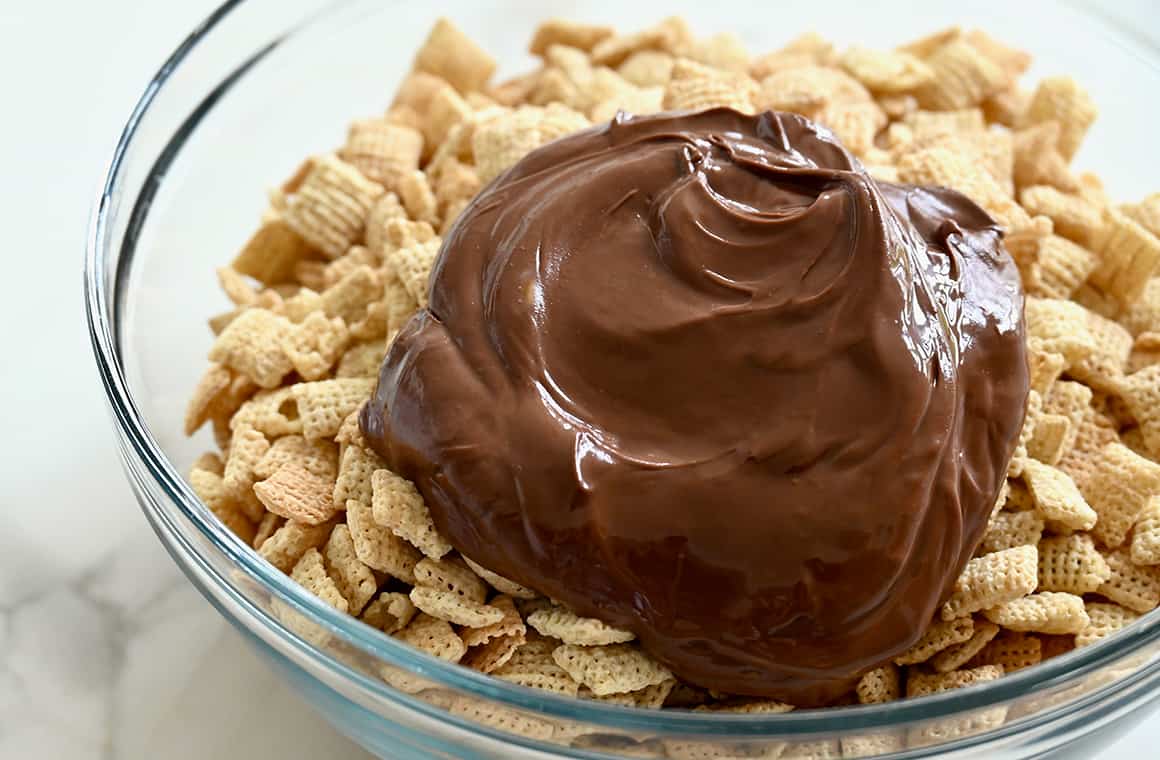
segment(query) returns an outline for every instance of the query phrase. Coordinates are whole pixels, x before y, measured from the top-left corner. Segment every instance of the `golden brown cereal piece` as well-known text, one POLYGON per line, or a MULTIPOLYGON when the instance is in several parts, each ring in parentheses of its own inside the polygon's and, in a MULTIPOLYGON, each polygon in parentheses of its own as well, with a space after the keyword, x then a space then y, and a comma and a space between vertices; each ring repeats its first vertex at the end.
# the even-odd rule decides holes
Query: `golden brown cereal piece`
POLYGON ((410 73, 397 90, 390 110, 387 115, 387 120, 393 123, 403 124, 419 128, 423 115, 428 111, 432 98, 439 89, 448 86, 448 82, 440 76, 416 69, 410 73))
POLYGON ((455 159, 450 159, 441 168, 438 174, 434 179, 434 192, 440 207, 445 211, 452 204, 458 201, 473 198, 482 186, 477 173, 473 168, 455 159))
MULTIPOLYGON (((586 688, 578 696, 628 707, 635 707, 643 709, 658 709, 664 705, 666 700, 677 682, 674 678, 634 692, 616 693, 603 696, 592 695, 586 688)), ((740 709, 751 705, 738 706, 732 709, 720 708, 720 711, 738 712, 762 712, 755 702, 750 710, 740 709)), ((642 753, 635 756, 644 757, 656 757, 655 750, 646 754, 642 753)), ((574 741, 573 746, 579 746, 574 741)))
POLYGON ((545 108, 523 106, 485 122, 476 127, 471 140, 476 166, 481 182, 486 183, 515 163, 530 151, 564 135, 588 126, 588 120, 582 115, 563 105, 551 104, 545 108))
POLYGON ((1051 634, 1074 634, 1086 627, 1089 622, 1085 611, 1082 597, 1064 592, 1042 592, 1014 600, 984 611, 984 615, 993 622, 1009 630, 1037 632, 1051 634))
POLYGON ((299 375, 307 380, 316 380, 326 376, 333 365, 338 359, 349 340, 349 333, 343 320, 337 317, 330 319, 320 312, 313 312, 282 337, 281 348, 299 375))
POLYGON ((925 58, 925 62, 934 73, 933 78, 915 89, 914 93, 921 107, 936 110, 951 110, 979 105, 989 96, 1006 88, 1009 83, 1009 78, 1002 68, 984 56, 968 42, 956 39, 943 44, 925 58))
POLYGON ((467 647, 447 622, 432 617, 421 612, 413 618, 409 624, 395 635, 400 640, 418 649, 441 659, 452 662, 457 662, 465 655, 467 647))
POLYGON ((310 525, 318 525, 328 521, 337 513, 332 498, 334 485, 333 481, 319 477, 295 463, 287 463, 279 467, 269 478, 254 484, 253 491, 269 511, 292 520, 310 525))
POLYGON ((673 79, 666 88, 663 105, 666 110, 683 110, 694 111, 718 107, 727 107, 746 113, 752 113, 755 109, 752 101, 744 89, 739 90, 735 80, 727 77, 714 77, 708 77, 673 79))
POLYGON ((452 547, 438 532, 434 525, 429 510, 413 484, 388 470, 376 470, 372 476, 373 512, 375 521, 409 542, 430 558, 439 559, 451 551, 452 547))
POLYGON ((348 612, 347 600, 342 594, 332 578, 326 572, 321 554, 314 548, 309 548, 298 561, 291 572, 291 578, 319 598, 341 612, 348 612))
POLYGON ((1041 80, 1031 99, 1024 116, 1024 124, 1036 124, 1047 121, 1054 121, 1060 124, 1059 150, 1065 159, 1070 161, 1079 147, 1088 129, 1097 116, 1097 110, 1089 95, 1070 77, 1048 77, 1041 80))
POLYGON ((932 81, 934 77, 934 71, 919 58, 906 52, 877 50, 858 46, 850 46, 840 58, 840 65, 869 89, 878 93, 899 93, 913 90, 932 81))
POLYGON ((363 265, 355 268, 330 287, 326 288, 320 297, 319 305, 328 317, 340 317, 347 325, 352 325, 364 318, 369 305, 382 297, 382 280, 371 266, 363 265))
POLYGON ((837 103, 862 103, 873 102, 870 94, 862 84, 841 69, 819 66, 809 66, 776 72, 761 80, 760 89, 753 103, 761 109, 785 110, 812 116, 826 105, 837 103))
POLYGON ((1103 639, 1119 631, 1139 618, 1140 614, 1116 604, 1091 602, 1086 605, 1090 624, 1075 637, 1075 647, 1087 646, 1103 639))
POLYGON ((1148 280, 1139 298, 1126 309, 1120 317, 1120 322, 1134 335, 1138 336, 1143 333, 1154 332, 1160 332, 1160 278, 1153 277, 1148 280))
POLYGON ((1160 497, 1153 497, 1139 517, 1133 529, 1131 548, 1131 558, 1133 563, 1139 565, 1160 565, 1160 497))
POLYGON ((1029 297, 1025 302, 1025 316, 1028 335, 1039 340, 1037 346, 1043 351, 1062 354, 1070 365, 1078 362, 1095 350, 1094 339, 1088 333, 1088 313, 1082 306, 1066 300, 1029 297))
POLYGON ((258 300, 258 294, 239 272, 229 267, 219 267, 217 271, 219 285, 228 298, 237 306, 251 306, 256 304, 258 300))
POLYGON ((552 651, 552 659, 575 680, 590 689, 598 696, 622 692, 637 691, 673 678, 668 669, 654 661, 637 648, 624 644, 617 644, 600 647, 584 647, 564 644, 552 651))
POLYGON ((341 256, 362 237, 365 217, 376 200, 385 191, 382 186, 366 178, 354 167, 332 154, 314 159, 309 172, 295 192, 288 197, 284 217, 287 224, 298 234, 331 259, 341 256))
POLYGON ((1042 643, 1039 637, 1020 632, 1005 632, 989 644, 968 664, 972 667, 987 666, 1001 666, 1005 674, 1038 664, 1042 661, 1042 643))
POLYGON ((462 632, 462 638, 469 647, 477 647, 499 638, 519 637, 518 645, 522 645, 525 640, 526 628, 512 599, 508 596, 500 595, 492 599, 489 604, 503 612, 503 618, 498 622, 488 626, 470 629, 462 632))
POLYGON ((1044 528, 1043 518, 1033 510, 1022 512, 999 512, 993 516, 980 546, 980 551, 984 554, 1030 544, 1038 543, 1044 528))
POLYGON ((950 42, 962 39, 964 34, 959 26, 951 26, 928 34, 897 47, 898 50, 903 51, 924 59, 930 56, 943 46, 950 42))
POLYGON ((416 71, 426 72, 442 78, 462 93, 482 90, 496 68, 496 61, 449 20, 441 17, 435 24, 415 57, 413 66, 416 71))
POLYGON ((666 92, 663 86, 626 88, 620 91, 614 96, 606 99, 593 106, 589 114, 594 123, 608 122, 620 111, 635 115, 655 113, 661 110, 666 92))
POLYGON ((386 573, 406 583, 415 584, 415 568, 422 555, 409 544, 374 522, 370 505, 354 499, 349 499, 346 503, 347 524, 349 528, 358 558, 373 569, 386 573))
POLYGON ((1022 188, 1038 185, 1052 186, 1065 193, 1072 193, 1080 191, 1080 184, 1069 168, 1067 161, 1059 151, 1058 146, 1061 133, 1060 123, 1054 121, 1043 121, 1015 132, 1014 140, 1015 152, 1014 177, 1017 187, 1022 188))
POLYGON ((1051 413, 1046 411, 1046 401, 1054 384, 1068 363, 1063 354, 1047 349, 1043 340, 1031 338, 1028 343, 1028 358, 1030 373, 1030 388, 1037 391, 1045 400, 1045 413, 1051 413))
POLYGON ((951 620, 1025 596, 1033 592, 1037 584, 1037 551, 1035 546, 1023 546, 992 553, 969 561, 962 574, 957 580, 952 595, 944 605, 941 612, 943 620, 951 620))
POLYGON ((1114 602, 1137 612, 1145 613, 1155 609, 1160 602, 1160 568, 1152 566, 1136 565, 1131 561, 1129 548, 1121 548, 1104 555, 1110 570, 1110 578, 1095 592, 1114 602))
POLYGON ((427 179, 427 175, 421 171, 416 170, 403 175, 400 179, 397 186, 397 190, 408 215, 412 220, 433 223, 437 221, 437 202, 434 192, 427 179))
POLYGON ((1143 293, 1150 277, 1155 273, 1160 262, 1160 239, 1137 222, 1117 210, 1105 209, 1097 232, 1093 237, 1092 247, 1100 257, 1099 263, 1090 278, 1093 285, 1117 300, 1123 305, 1130 305, 1143 293))
POLYGON ((974 623, 973 636, 966 642, 950 647, 935 655, 929 663, 937 672, 944 673, 956 670, 964 666, 989 644, 999 632, 1000 627, 986 620, 974 623))
POLYGON ((899 175, 903 182, 952 186, 965 194, 985 209, 1009 230, 1018 230, 1031 224, 1026 212, 1011 200, 997 180, 981 165, 969 155, 940 145, 905 151, 897 161, 899 175))
POLYGON ((408 172, 418 169, 424 146, 424 136, 416 129, 381 119, 368 119, 353 122, 349 128, 346 142, 339 154, 341 158, 353 166, 369 179, 387 188, 392 188, 399 177, 408 172))
POLYGON ((611 26, 592 25, 561 19, 550 19, 541 23, 537 28, 529 45, 529 52, 535 55, 543 55, 550 46, 558 44, 588 51, 601 41, 612 37, 614 30, 611 26))
MULTIPOLYGON (((223 470, 223 486, 233 499, 239 500, 243 499, 256 480, 256 465, 269 449, 270 445, 264 435, 247 424, 235 429, 231 438, 228 457, 223 470)), ((256 514, 247 515, 252 520, 260 519, 263 509, 256 514)))
POLYGON ((292 568, 308 549, 317 549, 324 545, 333 529, 333 525, 329 523, 313 525, 288 520, 265 541, 257 550, 260 555, 284 573, 290 573, 292 568))
POLYGON ((678 52, 680 56, 708 65, 720 70, 744 72, 748 69, 749 55, 740 37, 733 32, 723 32, 708 37, 692 40, 680 46, 678 52))
MULTIPOLYGON (((444 142, 455 127, 469 120, 473 113, 473 107, 452 86, 444 85, 436 90, 432 95, 421 125, 424 143, 428 148, 427 154, 433 153, 440 144, 444 142)), ((471 93, 477 97, 482 97, 477 93, 471 93)), ((417 170, 418 166, 412 167, 412 171, 417 170)), ((397 185, 391 188, 397 189, 397 185)))
POLYGON ((536 592, 487 569, 467 557, 462 557, 466 564, 479 576, 493 588, 503 594, 519 599, 532 599, 537 597, 536 592))
POLYGON ((1047 216, 1052 219, 1055 232, 1082 245, 1093 244, 1105 226, 1103 216, 1099 207, 1077 195, 1066 194, 1049 185, 1037 185, 1024 188, 1019 195, 1020 203, 1030 214, 1047 216))
POLYGON ((551 657, 556 645, 547 639, 529 639, 525 644, 517 648, 505 663, 492 671, 492 675, 506 681, 529 687, 576 697, 580 685, 562 668, 551 657))
POLYGON ((1069 475, 1077 485, 1089 480, 1100 465, 1099 451, 1109 443, 1119 442, 1114 421, 1095 409, 1090 407, 1084 409, 1078 425, 1073 421, 1072 426, 1076 431, 1074 442, 1060 461, 1058 467, 1069 475))
POLYGON ((1095 390, 1114 395, 1118 395, 1134 340, 1130 333, 1116 322, 1093 313, 1088 313, 1087 331, 1093 340, 1096 349, 1086 357, 1075 363, 1069 368, 1069 374, 1095 390))
POLYGON ((1137 222, 1154 235, 1160 236, 1160 193, 1153 193, 1137 204, 1126 204, 1120 207, 1120 211, 1130 218, 1137 222))
POLYGON ((498 623, 503 617, 503 611, 486 604, 466 599, 455 592, 424 586, 415 586, 410 593, 410 599, 418 609, 431 616, 457 625, 478 628, 498 623))
MULTIPOLYGON (((342 256, 324 265, 323 284, 325 289, 330 289, 356 270, 366 267, 373 269, 381 265, 381 252, 362 245, 354 245, 342 256)), ((322 297, 315 294, 307 297, 309 306, 313 307, 311 311, 323 309, 324 305, 322 297)), ((291 321, 300 322, 300 318, 291 321)), ((305 319, 306 314, 300 316, 305 319)))
POLYGON ((617 71, 625 80, 642 88, 649 88, 657 86, 664 87, 669 83, 674 65, 674 59, 672 55, 659 51, 647 50, 634 53, 617 67, 617 71))
POLYGON ((339 472, 334 491, 334 503, 341 508, 348 500, 355 499, 366 505, 367 512, 370 513, 372 506, 372 475, 375 470, 385 468, 385 465, 375 452, 360 445, 347 445, 342 450, 340 459, 339 472))
POLYGON ((1096 268, 1097 259, 1094 253, 1060 236, 1051 235, 1040 239, 1037 258, 1032 268, 1031 276, 1027 285, 1028 293, 1047 298, 1066 299, 1075 293, 1096 268))
POLYGON ((406 213, 396 193, 390 192, 379 197, 367 215, 365 232, 366 246, 381 259, 384 255, 390 243, 386 228, 388 223, 393 220, 406 220, 406 213))
POLYGON ((1028 460, 1024 465, 1023 478, 1034 500, 1037 511, 1044 519, 1060 523, 1072 529, 1087 530, 1097 524, 1097 511, 1089 503, 1069 475, 1061 470, 1034 460, 1028 460))
POLYGON ((291 388, 302 422, 302 433, 308 439, 333 438, 346 417, 368 399, 374 386, 374 380, 367 378, 343 378, 295 384, 291 388))
POLYGON ((487 597, 487 587, 458 556, 437 560, 422 558, 414 568, 415 584, 450 592, 468 601, 482 603, 487 597))
POLYGON ((985 56, 999 65, 1012 79, 1021 75, 1031 66, 1032 57, 1028 52, 1009 46, 995 39, 981 29, 973 29, 965 34, 965 39, 985 56))
POLYGON ((1137 454, 1118 442, 1112 442, 1101 449, 1096 460, 1096 467, 1089 477, 1077 484, 1088 502, 1100 517, 1091 532, 1094 538, 1111 548, 1120 546, 1138 517, 1152 497, 1160 493, 1160 466, 1137 454))
POLYGON ((337 477, 338 465, 338 449, 332 442, 325 440, 307 440, 299 435, 288 435, 276 439, 254 466, 254 475, 259 479, 269 478, 277 469, 286 464, 294 464, 320 478, 333 481, 337 477))
POLYGON ((613 36, 600 41, 590 50, 593 63, 599 65, 616 66, 633 53, 644 50, 660 50, 672 53, 681 48, 693 38, 687 22, 678 17, 669 17, 654 26, 631 35, 623 36, 613 36))
POLYGON ((293 277, 295 266, 301 261, 311 255, 313 250, 309 243, 296 233, 281 216, 276 215, 263 223, 242 248, 230 265, 233 270, 256 279, 268 285, 290 281, 293 277))
POLYGON ((424 242, 420 242, 396 249, 389 254, 389 261, 396 270, 398 278, 408 294, 420 308, 427 305, 428 279, 441 245, 441 239, 436 236, 424 242))
POLYGON ((893 664, 889 663, 866 672, 859 680, 856 689, 858 701, 863 704, 876 704, 897 700, 901 695, 900 671, 898 667, 893 664))
POLYGON ((246 310, 230 323, 218 337, 209 353, 209 359, 248 377, 263 388, 275 388, 280 384, 283 377, 291 371, 292 364, 282 347, 282 341, 293 327, 288 320, 265 309, 252 308, 246 310))
POLYGON ((272 513, 267 512, 262 518, 258 524, 251 545, 254 549, 259 550, 266 541, 286 522, 285 519, 272 513))
POLYGON ((221 476, 210 471, 194 468, 190 473, 189 482, 197 496, 215 516, 242 540, 252 544, 255 533, 254 525, 236 500, 227 493, 221 476))
POLYGON ((396 592, 383 592, 366 606, 360 617, 363 622, 388 634, 393 634, 402 629, 413 619, 417 611, 407 595, 396 592))
POLYGON ((981 106, 988 124, 999 124, 1009 128, 1015 128, 1022 120, 1026 107, 1030 100, 1030 94, 1016 86, 1011 86, 984 99, 981 106))
POLYGON ((1044 591, 1059 591, 1079 595, 1094 592, 1109 579, 1111 571, 1104 558, 1096 549, 1091 537, 1086 534, 1044 538, 1039 544, 1039 590, 1044 591))
POLYGON ((875 757, 901 751, 905 746, 905 736, 900 733, 881 732, 864 734, 848 737, 842 737, 840 741, 841 751, 841 758, 851 758, 875 757))
POLYGON ((338 362, 335 372, 335 378, 357 377, 370 378, 377 378, 379 368, 385 355, 387 344, 386 340, 372 340, 355 344, 347 349, 338 362))
POLYGON ((998 665, 984 665, 975 669, 951 671, 944 673, 929 673, 913 670, 908 673, 907 684, 907 697, 913 697, 924 696, 948 690, 961 688, 998 679, 1003 675, 1003 667, 998 665))
POLYGON ((823 38, 813 30, 799 36, 782 48, 757 57, 750 63, 749 72, 751 76, 759 81, 778 71, 817 65, 834 65, 837 61, 838 57, 833 44, 823 38))
POLYGON ((378 584, 373 572, 370 568, 359 560, 347 524, 337 524, 334 529, 322 553, 327 571, 347 602, 350 614, 358 615, 376 594, 378 584))
POLYGON ((184 421, 184 428, 186 435, 193 435, 213 414, 216 403, 229 388, 233 377, 228 368, 216 363, 211 363, 203 374, 188 403, 184 421))
POLYGON ((969 616, 947 621, 937 621, 927 628, 920 639, 906 651, 893 658, 893 662, 898 665, 909 665, 926 662, 936 654, 954 645, 961 644, 969 640, 973 634, 973 621, 969 616))
POLYGON ((833 131, 847 148, 857 155, 862 155, 874 147, 875 136, 887 122, 887 116, 875 102, 866 103, 836 103, 825 106, 817 113, 817 120, 833 131))
POLYGON ((221 476, 224 474, 224 463, 219 454, 212 452, 204 452, 196 458, 191 466, 191 470, 201 469, 215 474, 221 476))
POLYGON ((1065 452, 1071 429, 1071 423, 1068 417, 1063 415, 1042 413, 1037 418, 1034 432, 1027 445, 1027 450, 1030 457, 1048 465, 1057 465, 1065 452))
POLYGON ((627 642, 636 638, 631 632, 614 628, 597 619, 582 617, 562 606, 554 606, 549 608, 538 610, 528 615, 527 624, 543 635, 559 639, 566 644, 585 646, 596 646, 627 642))

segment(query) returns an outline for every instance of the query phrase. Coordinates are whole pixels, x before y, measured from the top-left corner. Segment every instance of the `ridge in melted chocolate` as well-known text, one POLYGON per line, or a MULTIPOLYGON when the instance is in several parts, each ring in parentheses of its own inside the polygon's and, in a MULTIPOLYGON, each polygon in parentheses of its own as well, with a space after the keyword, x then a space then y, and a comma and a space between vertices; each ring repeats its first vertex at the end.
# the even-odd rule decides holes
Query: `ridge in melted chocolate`
POLYGON ((430 304, 405 326, 384 360, 375 396, 360 419, 367 438, 393 469, 417 483, 439 528, 464 555, 587 614, 635 632, 646 650, 690 682, 724 691, 818 705, 847 691, 859 674, 915 643, 981 539, 1020 429, 1028 386, 1019 280, 994 221, 965 197, 948 189, 877 184, 829 132, 794 114, 749 115, 721 110, 627 118, 561 139, 530 154, 479 194, 447 235, 432 278, 430 304))

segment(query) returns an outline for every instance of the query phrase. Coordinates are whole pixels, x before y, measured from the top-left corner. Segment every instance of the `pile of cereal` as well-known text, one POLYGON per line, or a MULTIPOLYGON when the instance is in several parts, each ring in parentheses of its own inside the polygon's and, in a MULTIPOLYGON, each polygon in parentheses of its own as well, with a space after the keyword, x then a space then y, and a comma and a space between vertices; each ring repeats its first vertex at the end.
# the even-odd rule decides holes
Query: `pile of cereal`
POLYGON ((222 454, 205 453, 194 465, 189 482, 212 511, 263 557, 334 607, 434 655, 517 684, 627 705, 778 712, 792 705, 713 694, 680 682, 636 646, 632 634, 580 616, 456 553, 437 531, 415 486, 387 469, 363 441, 355 418, 372 390, 387 344, 407 318, 426 303, 427 279, 444 232, 481 187, 538 146, 616 114, 728 106, 747 113, 769 109, 799 112, 830 127, 880 180, 951 186, 968 195, 1002 223, 1025 284, 1032 389, 1024 432, 986 535, 937 619, 914 647, 867 674, 844 702, 884 702, 991 680, 1109 636, 1160 604, 1160 277, 1160 194, 1126 207, 1111 204, 1097 177, 1068 167, 1097 111, 1088 95, 1069 77, 1047 78, 1030 93, 1018 84, 1031 59, 980 31, 946 30, 893 50, 837 49, 811 33, 774 52, 752 58, 731 33, 698 39, 680 18, 634 33, 556 20, 540 25, 529 48, 543 60, 538 71, 490 86, 495 62, 449 21, 436 23, 386 115, 354 122, 337 152, 311 158, 276 192, 260 227, 219 279, 236 308, 209 321, 217 338, 187 414, 188 434, 211 422, 222 454))

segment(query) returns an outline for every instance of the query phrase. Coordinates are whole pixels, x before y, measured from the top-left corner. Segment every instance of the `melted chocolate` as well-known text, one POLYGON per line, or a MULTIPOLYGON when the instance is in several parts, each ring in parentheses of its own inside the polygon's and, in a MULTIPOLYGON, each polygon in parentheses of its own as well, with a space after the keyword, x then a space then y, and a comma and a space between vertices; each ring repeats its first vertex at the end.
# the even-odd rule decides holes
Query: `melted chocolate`
POLYGON ((366 437, 394 470, 417 483, 441 532, 465 555, 584 614, 634 631, 647 651, 689 682, 724 691, 818 705, 846 691, 860 673, 911 646, 922 633, 981 538, 1020 430, 1028 384, 1019 279, 995 224, 981 209, 954 190, 877 184, 829 132, 796 115, 768 113, 756 117, 718 108, 703 113, 629 117, 561 139, 530 154, 479 194, 447 235, 432 278, 430 304, 406 325, 388 351, 374 398, 360 418, 366 437))

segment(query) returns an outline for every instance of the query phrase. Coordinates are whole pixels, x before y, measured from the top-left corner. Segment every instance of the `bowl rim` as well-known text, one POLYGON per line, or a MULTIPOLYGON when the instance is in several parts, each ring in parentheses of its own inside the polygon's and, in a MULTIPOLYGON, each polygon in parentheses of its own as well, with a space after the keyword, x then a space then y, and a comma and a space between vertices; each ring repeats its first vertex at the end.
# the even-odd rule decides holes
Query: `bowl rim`
MULTIPOLYGON (((210 513, 166 456, 145 422, 130 390, 115 333, 107 283, 114 200, 120 192, 126 159, 135 147, 134 138, 159 93, 191 53, 245 0, 227 0, 188 34, 153 75, 126 121, 105 169, 89 218, 84 267, 84 299, 89 336, 107 403, 127 458, 133 455, 201 536, 267 590, 365 653, 436 682, 523 711, 621 729, 673 734, 794 737, 832 732, 838 723, 844 729, 896 729, 993 707, 1083 678, 1160 639, 1160 609, 1153 611, 1129 628, 1099 642, 988 683, 911 700, 792 711, 774 715, 703 713, 684 710, 648 711, 542 692, 513 684, 425 654, 329 606, 268 563, 210 513)), ((415 707, 426 704, 356 672, 300 638, 264 611, 257 608, 271 628, 327 669, 349 679, 355 677, 373 696, 415 707)), ((1060 716, 1059 708, 1049 708, 988 731, 937 747, 938 751, 980 743, 1060 716)), ((1144 57, 1156 60, 1160 50, 1098 11, 1086 9, 1093 22, 1117 31, 1123 44, 1148 51, 1144 57)), ((266 53, 304 29, 317 17, 312 14, 244 63, 229 79, 241 74, 266 53)), ((222 576, 191 542, 183 544, 226 590, 243 599, 247 598, 229 579, 222 576)), ((1114 681, 1062 706, 1067 712, 1090 703, 1097 696, 1123 687, 1125 681, 1114 681)), ((120 241, 121 252, 129 258, 116 257, 118 269, 132 261, 133 246, 120 241)), ((1128 678, 1160 673, 1160 659, 1128 678)), ((478 732, 478 724, 463 720, 460 724, 478 732)), ((192 112, 213 103, 190 104, 192 112)), ((112 295, 122 286, 117 276, 112 295)), ((440 719, 456 719, 440 710, 440 719)), ((181 533, 175 522, 168 527, 181 533)))

